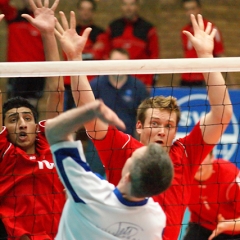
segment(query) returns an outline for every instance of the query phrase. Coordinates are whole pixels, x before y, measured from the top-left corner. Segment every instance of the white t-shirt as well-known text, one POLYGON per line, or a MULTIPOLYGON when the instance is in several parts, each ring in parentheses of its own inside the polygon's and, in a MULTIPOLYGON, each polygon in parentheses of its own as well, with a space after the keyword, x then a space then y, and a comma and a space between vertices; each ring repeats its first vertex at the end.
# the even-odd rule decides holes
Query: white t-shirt
POLYGON ((71 142, 68 141, 55 144, 51 146, 51 148, 59 176, 67 191, 68 199, 65 204, 58 229, 57 240, 109 240, 119 239, 138 240, 161 240, 163 230, 166 224, 166 216, 159 204, 154 202, 151 197, 139 202, 131 202, 123 198, 118 189, 107 181, 92 173, 87 163, 83 151, 81 141, 71 142))

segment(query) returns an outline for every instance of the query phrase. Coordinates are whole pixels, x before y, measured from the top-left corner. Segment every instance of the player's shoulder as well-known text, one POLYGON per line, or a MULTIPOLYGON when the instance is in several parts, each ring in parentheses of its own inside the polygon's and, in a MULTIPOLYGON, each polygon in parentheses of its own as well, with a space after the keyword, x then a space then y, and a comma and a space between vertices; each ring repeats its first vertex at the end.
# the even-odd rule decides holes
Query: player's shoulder
POLYGON ((239 175, 239 170, 235 164, 227 160, 221 159, 215 159, 213 163, 213 167, 214 171, 218 174, 219 178, 220 180, 221 178, 221 182, 225 182, 228 183, 235 180, 234 179, 239 175))

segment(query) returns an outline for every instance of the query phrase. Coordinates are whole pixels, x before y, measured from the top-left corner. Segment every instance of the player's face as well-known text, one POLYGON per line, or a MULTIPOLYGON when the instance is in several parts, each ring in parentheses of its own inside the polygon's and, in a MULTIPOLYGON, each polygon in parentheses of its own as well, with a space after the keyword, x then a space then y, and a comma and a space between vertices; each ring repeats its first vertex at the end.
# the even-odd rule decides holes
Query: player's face
POLYGON ((110 60, 128 60, 129 59, 128 55, 122 53, 117 51, 113 51, 110 57, 110 60))
POLYGON ((146 118, 143 126, 138 120, 136 127, 137 128, 137 132, 140 136, 140 142, 144 144, 144 145, 148 145, 150 143, 156 143, 162 146, 168 153, 176 134, 177 128, 176 121, 177 123, 177 116, 175 112, 170 112, 166 110, 160 110, 156 108, 149 108, 146 112, 145 114, 146 118))
POLYGON ((214 158, 213 155, 209 154, 208 154, 203 161, 198 169, 198 170, 195 175, 195 179, 199 181, 201 181, 202 179, 202 181, 206 180, 212 175, 213 165, 212 166, 214 158))
POLYGON ((81 22, 86 24, 90 24, 93 20, 93 15, 94 13, 93 6, 90 2, 86 1, 84 1, 80 3, 78 10, 78 17, 81 22))
POLYGON ((138 4, 136 0, 122 0, 122 7, 121 7, 122 9, 123 17, 128 18, 126 19, 132 20, 137 16, 138 12, 138 4))
POLYGON ((10 142, 27 152, 25 153, 31 154, 35 153, 35 147, 36 133, 37 125, 34 120, 34 117, 31 110, 29 108, 23 107, 19 107, 21 108, 13 108, 6 112, 6 115, 4 120, 4 124, 6 127, 8 131, 8 137, 10 142))
POLYGON ((183 5, 187 18, 189 19, 190 14, 194 14, 196 16, 201 13, 201 9, 198 5, 197 2, 193 1, 189 1, 191 2, 185 2, 183 5))

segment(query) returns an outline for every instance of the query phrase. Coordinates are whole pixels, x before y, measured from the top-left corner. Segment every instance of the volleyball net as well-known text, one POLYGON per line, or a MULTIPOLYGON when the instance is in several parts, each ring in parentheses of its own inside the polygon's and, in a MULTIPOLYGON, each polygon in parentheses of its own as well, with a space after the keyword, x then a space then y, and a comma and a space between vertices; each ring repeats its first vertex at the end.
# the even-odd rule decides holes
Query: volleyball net
MULTIPOLYGON (((29 77, 55 77, 68 76, 91 75, 97 78, 102 75, 119 75, 154 74, 159 76, 155 85, 150 90, 150 96, 156 96, 161 95, 168 96, 170 95, 176 97, 181 110, 181 118, 178 127, 176 138, 183 137, 187 134, 199 120, 203 116, 210 110, 209 106, 206 88, 188 87, 180 87, 173 83, 173 79, 179 78, 179 74, 184 73, 192 73, 197 72, 201 73, 222 72, 226 82, 228 83, 228 77, 235 78, 235 72, 237 79, 233 85, 228 85, 234 112, 232 119, 227 129, 224 133, 220 141, 214 149, 214 154, 216 158, 220 158, 228 160, 240 167, 239 134, 240 112, 240 94, 238 76, 240 72, 240 58, 236 57, 231 58, 191 59, 167 59, 145 60, 122 60, 88 61, 76 62, 72 61, 50 62, 35 62, 13 63, 0 63, 0 82, 2 78, 29 77), (161 75, 167 76, 168 82, 163 86, 161 83, 161 75)), ((88 147, 90 143, 85 139, 87 141, 86 146, 87 159, 90 165, 97 168, 101 165, 97 156, 97 153, 93 146, 88 147)), ((183 231, 179 234, 183 235, 183 231)), ((125 112, 125 109, 120 110, 125 112)))

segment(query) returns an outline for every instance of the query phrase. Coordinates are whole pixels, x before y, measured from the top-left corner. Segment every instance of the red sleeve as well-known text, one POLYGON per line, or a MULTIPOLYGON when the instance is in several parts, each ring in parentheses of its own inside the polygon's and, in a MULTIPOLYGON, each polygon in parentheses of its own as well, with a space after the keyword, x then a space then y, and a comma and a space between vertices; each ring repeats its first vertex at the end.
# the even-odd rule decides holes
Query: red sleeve
POLYGON ((196 169, 195 170, 196 172, 203 159, 208 155, 206 154, 210 153, 214 146, 215 145, 206 144, 203 139, 202 134, 200 127, 200 122, 198 122, 189 134, 185 137, 178 140, 184 145, 186 152, 186 153, 192 168, 196 169))
POLYGON ((107 59, 108 57, 108 55, 106 55, 107 37, 106 33, 102 33, 100 34, 99 34, 92 48, 89 52, 93 55, 93 59, 96 60, 100 60, 107 59))
POLYGON ((120 131, 115 128, 110 126, 107 134, 104 139, 100 140, 92 140, 98 152, 100 158, 105 168, 107 176, 109 182, 117 185, 121 177, 121 172, 124 165, 126 161, 132 154, 132 152, 143 145, 135 139, 131 137, 131 136, 120 131))
POLYGON ((36 147, 38 152, 45 151, 47 150, 45 149, 49 149, 49 145, 45 135, 45 125, 46 121, 44 120, 45 121, 40 121, 38 125, 38 132, 36 141, 37 145, 36 147))
POLYGON ((228 188, 226 192, 226 196, 227 200, 233 204, 234 206, 234 210, 236 214, 236 217, 234 218, 239 218, 240 216, 240 173, 236 166, 234 166, 234 167, 238 173, 239 174, 235 174, 236 178, 230 183, 228 188))
POLYGON ((214 47, 213 54, 215 57, 223 54, 224 52, 224 47, 222 37, 221 32, 215 27, 217 30, 214 40, 214 47))
POLYGON ((3 18, 7 21, 10 21, 16 18, 18 10, 13 6, 9 5, 9 0, 0 0, 0 8, 1 14, 2 12, 5 16, 5 18, 3 18))
POLYGON ((5 126, 3 126, 2 131, 0 133, 0 156, 3 156, 0 158, 0 162, 3 161, 1 160, 5 158, 3 157, 8 148, 12 145, 11 144, 7 139, 9 138, 7 138, 8 134, 7 130, 5 126))
POLYGON ((149 59, 158 59, 160 54, 159 40, 157 32, 157 30, 154 26, 153 29, 152 27, 148 34, 148 51, 149 59))
POLYGON ((111 39, 111 31, 109 26, 105 32, 101 37, 101 42, 105 43, 104 44, 104 46, 103 53, 104 51, 103 59, 109 59, 109 55, 111 50, 112 50, 111 39))

